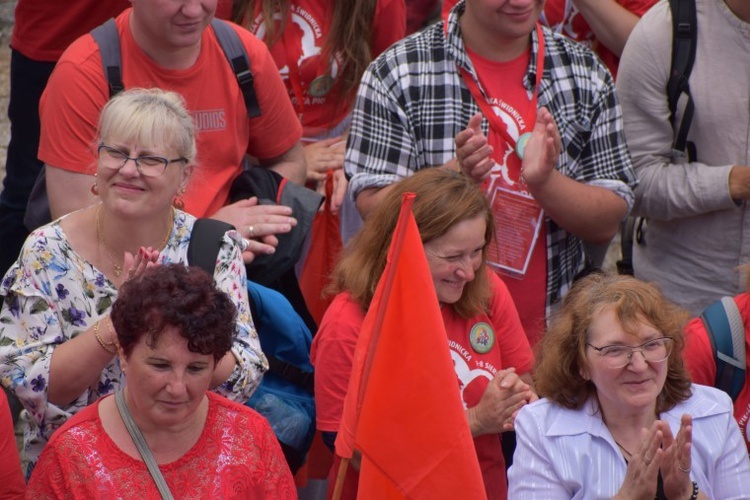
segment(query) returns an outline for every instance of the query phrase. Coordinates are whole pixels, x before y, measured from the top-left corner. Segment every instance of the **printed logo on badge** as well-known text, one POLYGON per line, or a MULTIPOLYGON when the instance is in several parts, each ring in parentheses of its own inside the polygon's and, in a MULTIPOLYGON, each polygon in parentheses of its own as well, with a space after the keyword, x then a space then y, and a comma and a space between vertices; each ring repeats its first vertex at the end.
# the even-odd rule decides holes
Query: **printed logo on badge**
POLYGON ((315 97, 321 97, 326 95, 331 89, 333 87, 334 81, 333 77, 327 74, 318 77, 313 80, 310 85, 308 90, 309 94, 315 97))
POLYGON ((530 132, 525 132, 527 133, 522 134, 517 141, 516 146, 516 153, 519 158, 523 159, 527 143, 528 143, 532 135, 530 132))
POLYGON ((481 354, 489 352, 494 345, 495 341, 495 334, 493 329, 487 322, 481 322, 474 325, 471 329, 469 335, 470 344, 473 350, 481 354))

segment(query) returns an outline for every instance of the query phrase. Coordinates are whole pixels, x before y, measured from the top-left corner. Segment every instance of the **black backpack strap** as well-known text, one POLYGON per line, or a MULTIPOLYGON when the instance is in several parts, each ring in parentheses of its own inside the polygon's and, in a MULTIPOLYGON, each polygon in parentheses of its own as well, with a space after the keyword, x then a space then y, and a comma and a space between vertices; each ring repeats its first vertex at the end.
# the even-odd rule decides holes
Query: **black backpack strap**
POLYGON ((278 375, 288 382, 295 384, 304 389, 310 394, 314 394, 314 373, 305 371, 294 365, 281 360, 265 352, 269 365, 269 373, 274 373, 278 375))
POLYGON ((211 23, 212 27, 229 63, 234 72, 243 95, 247 111, 248 117, 253 118, 260 116, 261 112, 254 88, 253 76, 250 70, 250 65, 249 58, 244 46, 235 30, 225 21, 218 19, 213 19, 211 23))
POLYGON ((672 57, 669 80, 667 84, 667 92, 670 115, 670 122, 674 123, 674 119, 680 97, 684 94, 687 99, 685 109, 680 123, 677 128, 673 145, 673 149, 680 152, 687 152, 689 160, 694 161, 697 157, 697 153, 694 143, 687 143, 687 137, 694 113, 694 106, 690 93, 689 80, 696 54, 697 38, 697 22, 695 0, 669 0, 673 22, 673 34, 672 57))
POLYGON ((215 268, 217 256, 226 232, 235 228, 230 224, 217 220, 206 218, 200 218, 195 221, 191 234, 187 254, 188 264, 192 266, 198 266, 213 276, 215 268))
POLYGON ((122 80, 120 38, 114 18, 111 18, 90 32, 99 47, 104 73, 108 83, 110 98, 124 90, 124 85, 122 80))
POLYGON ((710 341, 716 367, 716 377, 713 385, 729 394, 733 401, 737 399, 744 385, 747 366, 745 356, 745 329, 741 314, 733 297, 725 297, 707 307, 703 312, 701 317, 710 341))

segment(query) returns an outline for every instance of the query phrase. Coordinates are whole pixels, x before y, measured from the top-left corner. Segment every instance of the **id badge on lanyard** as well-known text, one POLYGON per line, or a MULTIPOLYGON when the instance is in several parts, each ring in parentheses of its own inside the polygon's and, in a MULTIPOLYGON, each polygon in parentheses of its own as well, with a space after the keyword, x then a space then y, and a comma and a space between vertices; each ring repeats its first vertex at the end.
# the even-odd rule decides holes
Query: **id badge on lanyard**
MULTIPOLYGON (((520 165, 515 173, 510 171, 508 156, 515 154, 514 164, 520 164, 535 121, 530 121, 526 129, 521 132, 517 138, 511 135, 507 126, 497 114, 482 93, 477 83, 464 68, 458 68, 475 101, 490 124, 488 140, 493 149, 493 158, 495 165, 490 180, 485 186, 495 219, 496 231, 494 240, 488 249, 487 262, 502 274, 519 279, 525 277, 533 250, 538 241, 544 222, 543 210, 530 193, 520 173, 520 165)), ((544 40, 541 27, 538 23, 536 27, 538 43, 536 71, 536 80, 531 99, 531 106, 536 113, 538 92, 543 72, 544 60, 544 40)))

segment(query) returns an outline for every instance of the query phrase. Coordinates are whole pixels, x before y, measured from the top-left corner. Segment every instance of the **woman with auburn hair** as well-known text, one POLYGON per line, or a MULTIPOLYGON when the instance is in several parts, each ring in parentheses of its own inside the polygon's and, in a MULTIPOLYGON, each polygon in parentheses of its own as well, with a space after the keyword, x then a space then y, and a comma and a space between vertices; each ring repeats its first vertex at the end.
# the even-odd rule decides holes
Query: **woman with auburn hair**
POLYGON ((685 343, 683 328, 689 314, 667 300, 655 286, 628 276, 594 274, 577 281, 555 313, 540 346, 534 379, 542 399, 522 409, 516 419, 518 445, 509 474, 510 495, 514 498, 723 498, 747 498, 747 486, 750 482, 750 466, 728 395, 712 388, 691 384, 682 356, 685 343))
MULTIPOLYGON (((494 231, 494 220, 486 198, 473 181, 460 173, 437 168, 422 170, 395 185, 347 247, 334 273, 332 290, 338 293, 325 315, 312 347, 312 358, 316 370, 315 387, 318 428, 324 432, 324 439, 331 447, 339 427, 359 331, 385 265, 392 234, 400 212, 402 193, 416 193, 412 210, 424 247, 449 341, 450 351, 484 479, 484 484, 489 498, 506 498, 507 488, 500 434, 513 428, 513 420, 519 408, 535 398, 530 375, 533 356, 513 302, 504 284, 485 264, 485 255, 494 231)), ((344 486, 344 498, 355 498, 357 476, 350 466, 344 486)), ((339 464, 335 462, 331 471, 333 480, 339 464)), ((410 362, 405 358, 394 362, 410 362)))
POLYGON ((118 360, 127 382, 114 396, 107 395, 79 412, 54 434, 41 456, 29 483, 28 498, 244 498, 296 499, 292 476, 269 423, 251 408, 208 391, 215 369, 232 347, 237 311, 229 297, 214 286, 212 277, 200 268, 169 264, 148 268, 141 276, 124 283, 110 314, 117 334, 116 343, 118 360), (158 485, 162 480, 167 492, 158 485))

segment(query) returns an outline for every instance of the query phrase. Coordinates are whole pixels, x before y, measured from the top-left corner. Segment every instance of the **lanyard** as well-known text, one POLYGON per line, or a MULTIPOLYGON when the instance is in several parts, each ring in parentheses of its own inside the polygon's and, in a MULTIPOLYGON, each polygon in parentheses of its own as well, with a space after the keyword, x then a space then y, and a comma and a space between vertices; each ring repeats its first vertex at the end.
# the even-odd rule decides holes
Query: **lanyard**
MULTIPOLYGON (((530 125, 517 141, 508 133, 507 126, 493 110, 491 106, 483 96, 477 83, 465 68, 459 67, 460 72, 475 101, 488 121, 492 130, 502 136, 504 140, 514 148, 519 158, 523 158, 523 151, 527 142, 531 135, 529 131, 535 124, 529 121, 530 125)), ((538 43, 538 48, 536 64, 536 81, 532 93, 532 108, 536 110, 537 106, 538 94, 544 67, 544 38, 541 26, 537 23, 536 28, 538 43)))

